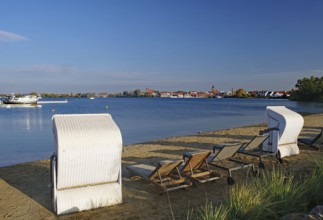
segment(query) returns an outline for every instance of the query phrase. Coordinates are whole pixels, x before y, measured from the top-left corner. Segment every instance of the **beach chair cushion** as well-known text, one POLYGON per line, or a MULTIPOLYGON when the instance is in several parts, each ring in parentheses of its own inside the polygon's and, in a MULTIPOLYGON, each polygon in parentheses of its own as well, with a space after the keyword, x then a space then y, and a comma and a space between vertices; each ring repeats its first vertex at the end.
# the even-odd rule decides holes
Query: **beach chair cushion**
POLYGON ((127 166, 127 169, 131 171, 133 173, 137 175, 146 179, 150 178, 149 177, 153 172, 156 168, 156 167, 151 165, 145 164, 135 164, 137 165, 133 165, 127 166))

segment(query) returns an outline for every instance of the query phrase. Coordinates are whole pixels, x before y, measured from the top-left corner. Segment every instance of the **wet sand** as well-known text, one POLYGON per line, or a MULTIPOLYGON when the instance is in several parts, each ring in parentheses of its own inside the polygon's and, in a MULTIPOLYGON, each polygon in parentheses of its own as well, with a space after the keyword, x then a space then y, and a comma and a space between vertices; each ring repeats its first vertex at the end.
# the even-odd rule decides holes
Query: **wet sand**
MULTIPOLYGON (((213 182, 202 184, 188 188, 186 191, 180 190, 160 195, 155 186, 140 178, 132 175, 126 169, 127 164, 146 163, 154 165, 160 160, 169 159, 181 159, 183 152, 198 150, 211 150, 214 144, 230 142, 244 142, 248 141, 261 130, 266 128, 266 123, 239 128, 235 128, 187 136, 170 138, 139 144, 124 146, 122 159, 123 193, 123 203, 119 205, 66 215, 57 217, 53 212, 50 190, 50 183, 49 160, 36 161, 0 168, 0 219, 97 219, 169 219, 184 219, 192 208, 199 207, 207 201, 221 202, 230 188, 226 182, 226 172, 219 171, 224 177, 213 182)), ((314 164, 313 159, 323 157, 323 149, 319 151, 300 145, 300 154, 283 158, 283 165, 278 164, 276 160, 266 158, 265 163, 267 167, 278 166, 284 166, 288 171, 306 173, 310 172, 314 164)), ((301 136, 313 136, 318 129, 323 127, 323 114, 304 115, 305 123, 301 136)), ((252 174, 250 169, 235 171, 233 175, 236 182, 244 181, 252 174)), ((239 156, 241 159, 257 163, 257 158, 243 157, 239 156)))

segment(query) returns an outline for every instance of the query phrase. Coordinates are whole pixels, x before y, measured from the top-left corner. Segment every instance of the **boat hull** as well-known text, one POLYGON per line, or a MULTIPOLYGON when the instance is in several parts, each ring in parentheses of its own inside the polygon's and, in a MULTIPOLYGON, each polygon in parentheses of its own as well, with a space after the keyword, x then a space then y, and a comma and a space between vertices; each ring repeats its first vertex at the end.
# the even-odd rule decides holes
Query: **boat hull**
POLYGON ((6 104, 37 104, 37 101, 17 101, 3 100, 3 103, 6 104))
POLYGON ((37 102, 39 98, 36 96, 24 96, 22 97, 10 97, 3 100, 3 103, 6 104, 37 104, 37 102))

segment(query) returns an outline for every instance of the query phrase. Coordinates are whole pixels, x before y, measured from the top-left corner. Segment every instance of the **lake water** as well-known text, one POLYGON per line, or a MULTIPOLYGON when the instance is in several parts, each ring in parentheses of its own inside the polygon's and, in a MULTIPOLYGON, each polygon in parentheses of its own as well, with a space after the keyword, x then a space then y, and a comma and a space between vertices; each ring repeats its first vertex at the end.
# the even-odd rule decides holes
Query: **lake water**
POLYGON ((323 103, 311 103, 293 102, 286 100, 260 99, 178 99, 156 98, 99 98, 92 100, 84 98, 78 99, 68 99, 68 104, 43 104, 42 107, 28 108, 0 108, 0 167, 33 160, 46 159, 52 154, 54 147, 51 118, 55 114, 80 113, 110 113, 119 127, 123 136, 124 145, 160 139, 167 137, 195 134, 200 131, 202 132, 222 129, 266 122, 265 112, 266 106, 285 106, 295 111, 312 113, 323 112, 323 103))

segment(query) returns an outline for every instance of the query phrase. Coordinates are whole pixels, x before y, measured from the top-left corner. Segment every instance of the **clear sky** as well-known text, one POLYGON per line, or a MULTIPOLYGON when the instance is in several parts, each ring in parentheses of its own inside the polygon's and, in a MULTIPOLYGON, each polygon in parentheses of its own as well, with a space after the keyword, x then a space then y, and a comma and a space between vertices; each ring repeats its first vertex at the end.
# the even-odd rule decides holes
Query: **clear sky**
POLYGON ((228 90, 242 88, 249 90, 288 90, 293 88, 299 78, 312 76, 323 76, 323 1, 318 0, 171 0, 17 0, 0 0, 0 93, 52 92, 56 93, 79 92, 120 92, 128 90, 151 88, 162 91, 189 90, 208 91, 213 85, 220 90, 228 90))

